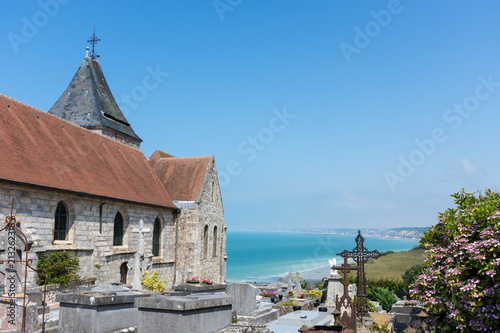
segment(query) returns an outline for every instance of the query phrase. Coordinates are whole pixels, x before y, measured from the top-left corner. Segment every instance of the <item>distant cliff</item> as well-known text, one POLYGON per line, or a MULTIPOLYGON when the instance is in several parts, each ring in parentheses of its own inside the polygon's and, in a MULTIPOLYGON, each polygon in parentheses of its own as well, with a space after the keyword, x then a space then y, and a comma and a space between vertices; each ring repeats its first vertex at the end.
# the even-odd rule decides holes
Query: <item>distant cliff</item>
POLYGON ((414 227, 412 228, 395 228, 386 230, 382 232, 382 236, 387 237, 393 237, 411 239, 419 239, 428 228, 426 227, 414 227))
MULTIPOLYGON (((386 237, 408 239, 414 239, 419 240, 428 227, 402 227, 398 228, 393 228, 389 229, 379 228, 361 229, 362 236, 381 237, 386 237)), ((359 229, 341 228, 271 228, 266 230, 259 230, 261 231, 292 232, 303 233, 324 234, 356 235, 357 235, 359 229)))

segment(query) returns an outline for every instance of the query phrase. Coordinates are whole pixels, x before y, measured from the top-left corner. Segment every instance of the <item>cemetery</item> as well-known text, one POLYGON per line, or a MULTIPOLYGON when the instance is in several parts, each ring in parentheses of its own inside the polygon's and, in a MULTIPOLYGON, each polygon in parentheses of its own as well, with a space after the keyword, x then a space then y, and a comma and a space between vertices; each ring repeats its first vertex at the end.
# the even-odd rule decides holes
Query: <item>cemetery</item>
MULTIPOLYGON (((27 240, 22 231, 16 227, 16 217, 11 214, 7 219, 1 235, 8 250, 3 253, 16 257, 2 259, 4 279, 0 287, 0 317, 2 321, 0 332, 53 332, 76 333, 135 332, 212 332, 224 333, 235 332, 409 332, 425 332, 424 320, 427 316, 419 304, 400 301, 393 306, 391 312, 381 311, 377 313, 370 312, 364 267, 367 260, 378 257, 382 254, 376 250, 370 251, 364 247, 364 239, 360 232, 355 239, 356 247, 351 251, 345 250, 337 255, 343 258, 343 263, 338 265, 335 259, 329 260, 330 274, 324 278, 323 290, 315 290, 313 285, 307 283, 300 272, 289 273, 272 284, 230 283, 215 283, 195 277, 184 278, 170 289, 165 290, 165 283, 154 275, 149 275, 145 264, 143 234, 150 231, 141 224, 137 229, 131 230, 139 234, 139 246, 136 256, 133 284, 104 284, 96 285, 93 279, 58 285, 31 286, 26 280, 27 270, 32 268, 29 260, 22 260, 23 256, 28 258, 27 240), (349 283, 349 272, 357 272, 357 284, 349 283), (145 283, 145 277, 154 280, 153 286, 145 283), (19 241, 9 243, 14 238, 19 241)), ((370 303, 380 309, 380 305, 370 303)))

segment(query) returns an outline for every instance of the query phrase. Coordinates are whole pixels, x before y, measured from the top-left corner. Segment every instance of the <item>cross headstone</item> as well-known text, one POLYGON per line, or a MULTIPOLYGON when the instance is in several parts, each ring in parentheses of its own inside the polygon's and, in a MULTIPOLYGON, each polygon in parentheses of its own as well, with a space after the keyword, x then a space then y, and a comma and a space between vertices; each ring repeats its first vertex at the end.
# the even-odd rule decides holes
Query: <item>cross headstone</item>
POLYGON ((366 277, 364 269, 364 264, 367 260, 371 258, 375 259, 381 256, 383 254, 376 250, 372 251, 368 251, 364 246, 364 238, 361 234, 360 230, 358 230, 358 234, 356 238, 356 247, 352 251, 348 251, 344 250, 336 255, 343 256, 347 255, 347 258, 352 258, 356 262, 358 267, 357 276, 357 293, 359 305, 358 315, 361 319, 368 314, 367 294, 366 281, 366 277))
POLYGON ((355 332, 357 331, 356 314, 356 303, 352 301, 351 297, 349 295, 348 290, 349 286, 348 275, 352 270, 358 270, 358 267, 353 267, 348 264, 348 255, 345 253, 343 254, 344 262, 341 266, 334 266, 330 268, 333 270, 339 270, 343 275, 343 296, 339 299, 337 294, 336 308, 339 312, 343 306, 346 311, 342 314, 340 320, 346 329, 351 329, 355 332), (350 315, 347 314, 347 309, 350 308, 350 315))
POLYGON ((148 228, 145 228, 142 218, 139 222, 139 228, 132 229, 132 232, 139 234, 138 245, 138 249, 135 254, 134 277, 133 285, 133 289, 141 289, 142 271, 141 264, 144 259, 144 234, 152 231, 148 228))
POLYGON ((302 289, 301 286, 301 282, 306 280, 303 277, 302 279, 300 272, 296 272, 295 283, 296 281, 295 295, 296 299, 300 294, 302 289))
POLYGON ((288 283, 287 294, 291 291, 293 292, 293 288, 292 283, 293 275, 290 271, 286 277, 288 279, 288 283))

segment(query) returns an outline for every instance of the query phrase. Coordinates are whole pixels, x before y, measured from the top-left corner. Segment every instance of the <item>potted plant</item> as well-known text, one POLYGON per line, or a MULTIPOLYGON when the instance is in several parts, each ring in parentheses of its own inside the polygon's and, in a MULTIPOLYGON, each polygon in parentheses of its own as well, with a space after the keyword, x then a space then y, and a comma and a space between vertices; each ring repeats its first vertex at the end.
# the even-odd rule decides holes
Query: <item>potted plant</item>
POLYGON ((211 285, 214 283, 212 281, 208 279, 204 279, 202 282, 204 283, 202 284, 211 285))
POLYGON ((200 278, 198 277, 191 277, 187 279, 186 282, 187 283, 198 283, 200 282, 200 278))

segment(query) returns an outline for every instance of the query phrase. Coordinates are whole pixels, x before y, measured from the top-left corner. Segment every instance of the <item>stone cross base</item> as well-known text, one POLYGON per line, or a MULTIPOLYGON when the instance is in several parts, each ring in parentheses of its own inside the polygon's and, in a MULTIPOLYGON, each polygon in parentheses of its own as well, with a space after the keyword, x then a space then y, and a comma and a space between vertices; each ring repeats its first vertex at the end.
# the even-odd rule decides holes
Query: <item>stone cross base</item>
POLYGON ((337 274, 338 275, 331 275, 327 277, 327 294, 325 306, 330 307, 336 308, 336 303, 335 305, 336 297, 338 294, 339 298, 343 295, 343 286, 340 281, 341 281, 341 276, 337 274))

